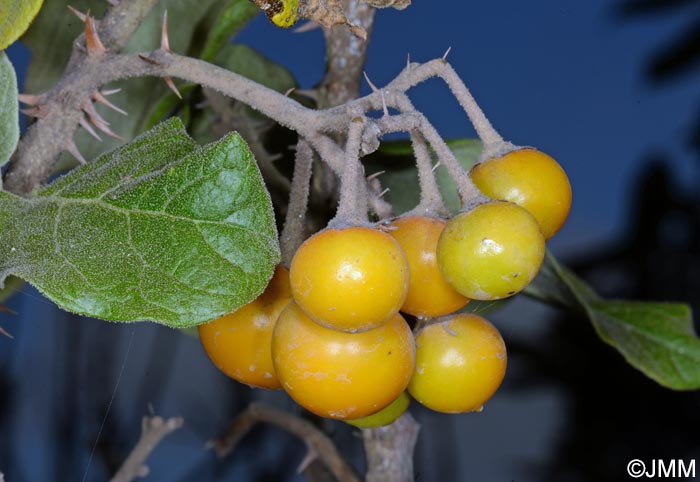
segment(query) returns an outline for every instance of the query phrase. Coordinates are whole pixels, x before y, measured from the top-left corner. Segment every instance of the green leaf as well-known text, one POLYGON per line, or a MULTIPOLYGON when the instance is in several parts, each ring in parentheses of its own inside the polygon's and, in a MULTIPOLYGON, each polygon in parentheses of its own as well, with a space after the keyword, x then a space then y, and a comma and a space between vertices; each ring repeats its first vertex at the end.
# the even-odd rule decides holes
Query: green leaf
POLYGON ((85 315, 117 321, 150 320, 176 327, 193 326, 232 311, 254 299, 265 287, 280 256, 271 202, 251 153, 239 134, 233 133, 214 143, 197 148, 177 118, 162 124, 128 144, 60 178, 28 199, 0 192, 0 248, 0 278, 13 274, 30 282, 62 308, 85 315))
POLYGON ((587 315, 599 336, 607 343, 617 349, 630 364, 660 384, 673 389, 686 390, 700 388, 700 340, 694 332, 691 309, 688 305, 675 303, 658 303, 603 300, 584 282, 558 263, 549 252, 539 275, 525 291, 527 295, 587 315))
POLYGON ((24 33, 32 22, 42 6, 43 0, 0 0, 0 50, 4 50, 24 33))
POLYGON ((213 26, 209 29, 209 33, 201 55, 202 59, 208 61, 214 60, 219 52, 229 41, 233 37, 256 15, 260 12, 259 8, 249 0, 232 0, 223 4, 222 8, 218 10, 213 26))
MULTIPOLYGON (((411 210, 419 203, 420 195, 416 166, 410 141, 406 140, 382 142, 378 152, 371 156, 372 161, 368 169, 370 173, 382 170, 386 172, 379 178, 383 186, 390 189, 388 196, 394 208, 394 213, 399 214, 411 210)), ((480 140, 472 139, 454 139, 446 142, 457 159, 465 170, 470 169, 478 159, 482 148, 480 140)), ((446 205, 452 212, 459 212, 460 204, 455 183, 449 175, 444 167, 440 167, 434 172, 446 205)))
POLYGON ((12 65, 4 52, 0 52, 0 166, 4 165, 10 158, 15 150, 19 139, 18 95, 17 83, 15 71, 12 65))

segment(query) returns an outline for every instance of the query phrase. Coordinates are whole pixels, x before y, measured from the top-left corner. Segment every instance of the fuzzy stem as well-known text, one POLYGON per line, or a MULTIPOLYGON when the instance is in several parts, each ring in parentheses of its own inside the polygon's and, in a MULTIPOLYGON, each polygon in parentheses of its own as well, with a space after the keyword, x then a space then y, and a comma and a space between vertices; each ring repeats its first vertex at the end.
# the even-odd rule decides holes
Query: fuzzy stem
POLYGON ((365 482, 410 482, 414 481, 413 468, 413 454, 420 427, 409 412, 405 413, 389 426, 370 429, 366 429, 362 431, 364 445, 367 456, 368 469, 365 482))
POLYGON ((282 263, 289 268, 294 254, 305 238, 305 223, 313 160, 313 152, 305 140, 301 139, 297 142, 294 169, 288 207, 284 226, 280 236, 280 241, 282 253, 282 263))
POLYGON ((367 211, 368 205, 366 184, 363 173, 363 167, 359 158, 362 136, 366 123, 366 117, 357 115, 350 123, 345 151, 344 168, 341 178, 340 198, 339 205, 336 215, 329 223, 329 227, 336 228, 341 228, 349 226, 368 224, 367 211))
POLYGON ((414 153, 415 154, 421 194, 420 202, 412 212, 413 213, 423 216, 437 217, 449 215, 449 212, 445 206, 434 173, 431 157, 423 136, 417 130, 411 130, 410 136, 414 153))

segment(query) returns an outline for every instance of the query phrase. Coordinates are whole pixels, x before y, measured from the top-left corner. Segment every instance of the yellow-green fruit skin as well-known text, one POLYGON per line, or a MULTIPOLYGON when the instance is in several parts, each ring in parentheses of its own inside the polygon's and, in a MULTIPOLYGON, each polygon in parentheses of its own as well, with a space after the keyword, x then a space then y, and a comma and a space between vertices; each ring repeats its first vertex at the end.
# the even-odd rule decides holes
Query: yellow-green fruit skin
POLYGON ((501 299, 515 294, 525 288, 537 274, 544 258, 545 250, 545 241, 536 219, 526 210, 515 204, 497 201, 479 205, 467 212, 459 214, 448 222, 439 240, 437 250, 438 264, 445 279, 459 292, 470 299, 485 300, 501 299))
POLYGON ((433 410, 446 413, 461 413, 481 410, 484 404, 498 389, 505 375, 507 363, 507 354, 505 344, 498 330, 484 318, 473 314, 457 314, 444 321, 427 326, 416 335, 416 368, 409 384, 408 391, 415 400, 433 410))
POLYGON ((413 216, 396 219, 391 225, 393 229, 389 232, 399 243, 406 254, 410 272, 410 279, 407 297, 400 311, 422 318, 442 316, 453 312, 465 306, 469 300, 458 292, 444 279, 438 267, 436 250, 439 238, 445 226, 445 221, 433 218, 413 216))
POLYGON ((569 214, 572 201, 572 189, 568 178, 564 170, 552 157, 536 149, 522 148, 508 153, 500 157, 489 159, 475 166, 470 172, 470 177, 478 188, 487 196, 494 199, 509 201, 517 204, 528 210, 538 220, 545 238, 548 239, 558 232, 565 222, 569 214))
POLYGON ((360 332, 375 328, 383 324, 398 312, 406 297, 409 283, 409 269, 405 254, 397 241, 389 235, 376 229, 357 226, 343 229, 327 229, 315 234, 304 242, 296 252, 290 267, 290 282, 294 300, 307 315, 316 322, 332 329, 349 332, 360 332))
POLYGON ((403 414, 409 407, 411 398, 404 390, 401 395, 388 406, 376 413, 362 418, 350 420, 345 420, 346 423, 361 429, 382 427, 391 424, 403 414))

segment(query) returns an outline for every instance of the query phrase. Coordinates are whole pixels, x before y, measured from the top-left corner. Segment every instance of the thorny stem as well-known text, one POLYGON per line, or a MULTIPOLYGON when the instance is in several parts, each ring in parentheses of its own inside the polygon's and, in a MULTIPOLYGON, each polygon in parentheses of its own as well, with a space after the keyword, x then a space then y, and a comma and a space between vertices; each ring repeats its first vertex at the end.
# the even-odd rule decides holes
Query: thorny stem
POLYGON ((410 137, 416 160, 421 196, 419 204, 409 214, 416 214, 421 216, 436 217, 446 217, 449 213, 444 203, 435 177, 430 154, 424 138, 416 129, 410 132, 410 137))
POLYGON ((312 458, 319 458, 340 482, 359 482, 355 472, 340 455, 332 441, 320 430, 310 422, 287 412, 279 410, 259 402, 253 402, 236 418, 223 436, 211 443, 217 454, 222 458, 232 452, 243 436, 255 425, 260 422, 273 424, 291 433, 304 441, 312 458))
POLYGON ((142 432, 139 440, 120 468, 110 481, 113 482, 131 482, 137 478, 141 478, 147 476, 149 472, 149 468, 145 465, 145 461, 153 450, 161 441, 165 437, 182 426, 184 420, 180 417, 176 417, 165 420, 159 416, 144 416, 142 422, 142 432))
POLYGON ((345 153, 344 168, 341 179, 340 196, 339 206, 336 215, 329 223, 329 227, 336 228, 367 224, 367 192, 363 166, 360 161, 360 152, 362 137, 366 123, 366 119, 363 115, 352 118, 348 131, 345 153))
MULTIPOLYGON (((90 69, 86 67, 93 62, 85 53, 85 35, 81 34, 75 42, 70 59, 61 79, 48 93, 48 97, 55 100, 49 109, 50 121, 42 128, 35 127, 47 119, 40 119, 37 123, 30 127, 22 138, 8 168, 5 186, 7 190, 16 194, 28 194, 34 187, 48 178, 52 167, 59 154, 66 146, 66 141, 72 141, 72 136, 82 118, 81 105, 89 99, 96 87, 89 90, 81 89, 84 84, 90 84, 89 75, 90 69)), ((104 44, 110 52, 118 52, 126 43, 146 15, 159 0, 122 0, 108 10, 98 26, 98 33, 104 44)))
POLYGON ((280 236, 280 243, 282 254, 282 263, 289 267, 294 254, 305 238, 305 223, 313 160, 313 152, 305 140, 301 139, 297 142, 294 168, 288 206, 284 226, 280 236))
MULTIPOLYGON (((30 127, 21 142, 6 175, 6 189, 17 194, 27 194, 38 184, 48 177, 53 163, 64 147, 65 141, 71 139, 79 123, 81 112, 82 92, 91 93, 107 83, 126 78, 147 76, 176 77, 211 88, 247 104, 280 123, 298 132, 336 173, 342 173, 344 152, 328 134, 340 132, 350 123, 351 113, 371 111, 381 107, 382 97, 379 91, 341 106, 319 111, 306 108, 292 99, 241 76, 203 61, 158 50, 147 54, 120 55, 107 53, 96 58, 87 58, 72 75, 64 77, 47 95, 48 114, 30 127)), ((435 129, 420 112, 413 111, 420 121, 422 133, 433 147, 457 182, 464 204, 479 196, 468 177, 459 173, 463 171, 450 151, 435 129)), ((442 59, 419 65, 411 64, 384 89, 387 99, 395 97, 418 83, 435 76, 442 77, 449 67, 442 59)), ((368 128, 377 124, 368 121, 368 128)))

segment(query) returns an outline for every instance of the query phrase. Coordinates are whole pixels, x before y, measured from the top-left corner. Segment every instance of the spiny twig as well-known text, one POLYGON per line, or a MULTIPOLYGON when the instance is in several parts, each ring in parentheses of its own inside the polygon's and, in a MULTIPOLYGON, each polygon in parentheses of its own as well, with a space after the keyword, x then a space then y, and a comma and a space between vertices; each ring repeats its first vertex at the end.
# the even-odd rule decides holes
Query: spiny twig
POLYGON ((111 482, 130 482, 138 478, 146 477, 149 473, 149 469, 145 462, 149 455, 161 441, 165 437, 182 426, 184 420, 180 417, 170 418, 166 420, 159 416, 144 416, 142 422, 142 432, 139 440, 116 474, 112 477, 111 482))
POLYGON ((285 411, 279 410, 259 402, 253 402, 236 418, 223 436, 209 444, 216 452, 219 457, 224 457, 233 451, 238 443, 253 426, 261 422, 273 424, 298 437, 306 443, 309 454, 303 461, 307 464, 316 457, 323 462, 340 482, 360 482, 353 470, 342 457, 333 443, 327 436, 310 422, 285 411))

